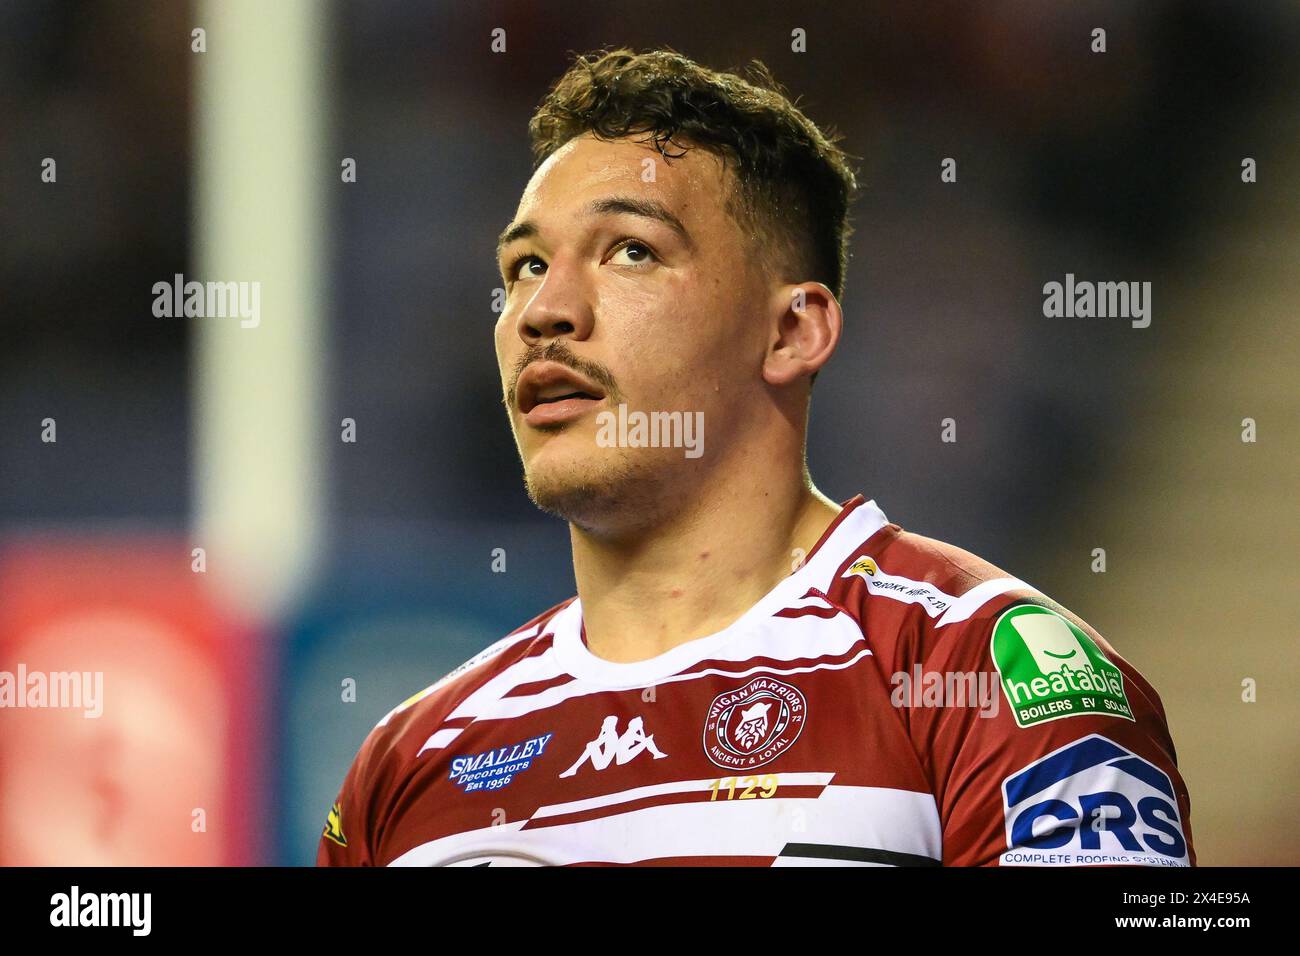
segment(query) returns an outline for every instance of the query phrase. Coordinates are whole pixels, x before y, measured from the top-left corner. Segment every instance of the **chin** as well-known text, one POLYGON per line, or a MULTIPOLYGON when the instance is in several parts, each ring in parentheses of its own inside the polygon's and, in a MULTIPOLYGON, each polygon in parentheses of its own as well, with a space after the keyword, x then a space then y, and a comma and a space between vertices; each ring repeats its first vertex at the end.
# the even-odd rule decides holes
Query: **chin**
POLYGON ((558 449, 544 448, 525 465, 525 485, 529 498, 539 509, 585 529, 592 530, 640 523, 652 512, 659 482, 653 469, 640 468, 624 455, 592 454, 562 458, 549 453, 558 449))

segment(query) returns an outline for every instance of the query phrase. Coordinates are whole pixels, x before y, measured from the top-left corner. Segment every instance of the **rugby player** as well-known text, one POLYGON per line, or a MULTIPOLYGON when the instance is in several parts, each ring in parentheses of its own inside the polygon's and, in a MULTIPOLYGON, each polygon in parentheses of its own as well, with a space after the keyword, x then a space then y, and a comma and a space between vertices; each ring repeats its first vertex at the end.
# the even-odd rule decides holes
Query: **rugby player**
POLYGON ((577 595, 542 613, 390 712, 366 738, 328 816, 317 856, 321 865, 1194 865, 1189 802, 1158 693, 1096 630, 1032 586, 962 549, 904 530, 863 494, 836 504, 812 485, 804 447, 813 382, 840 342, 853 172, 838 144, 797 109, 760 65, 739 74, 713 71, 669 51, 616 51, 580 56, 543 100, 529 127, 537 165, 497 248, 506 299, 494 332, 503 396, 532 502, 568 522, 577 595))

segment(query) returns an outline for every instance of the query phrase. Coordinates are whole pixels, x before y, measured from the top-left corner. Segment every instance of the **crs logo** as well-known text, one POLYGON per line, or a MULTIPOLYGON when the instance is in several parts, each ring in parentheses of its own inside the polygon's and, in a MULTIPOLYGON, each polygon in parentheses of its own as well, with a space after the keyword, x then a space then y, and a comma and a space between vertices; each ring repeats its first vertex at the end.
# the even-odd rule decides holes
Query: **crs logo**
POLYGON ((1004 780, 1002 787, 1008 850, 1001 856, 1001 865, 1060 866, 1134 864, 1152 866, 1189 866, 1188 850, 1175 792, 1168 775, 1151 763, 1101 735, 1093 734, 1055 751, 1004 780))

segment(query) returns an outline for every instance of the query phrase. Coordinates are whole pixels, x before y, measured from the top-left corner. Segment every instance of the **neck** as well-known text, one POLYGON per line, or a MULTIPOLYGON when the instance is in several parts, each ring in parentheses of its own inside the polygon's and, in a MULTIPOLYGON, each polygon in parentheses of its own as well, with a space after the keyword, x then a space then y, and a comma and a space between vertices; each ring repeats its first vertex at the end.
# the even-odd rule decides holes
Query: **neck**
POLYGON ((588 643, 595 656, 618 662, 640 661, 661 654, 682 643, 711 634, 729 626, 800 564, 842 509, 813 486, 800 459, 797 467, 780 476, 765 471, 761 480, 731 477, 711 488, 693 489, 685 506, 659 516, 646 532, 616 537, 598 535, 571 524, 573 562, 588 643))

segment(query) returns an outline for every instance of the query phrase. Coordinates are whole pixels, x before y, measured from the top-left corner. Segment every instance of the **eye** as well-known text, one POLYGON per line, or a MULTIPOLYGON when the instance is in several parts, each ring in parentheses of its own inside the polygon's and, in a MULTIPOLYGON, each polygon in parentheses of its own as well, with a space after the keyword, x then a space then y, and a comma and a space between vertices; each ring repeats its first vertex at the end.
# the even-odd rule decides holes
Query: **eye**
POLYGON ((625 239, 619 243, 609 261, 617 265, 640 265, 654 261, 656 257, 648 245, 638 240, 632 239, 625 239))
POLYGON ((507 271, 507 276, 513 281, 539 277, 545 274, 546 268, 546 263, 535 255, 524 255, 513 259, 507 271))

